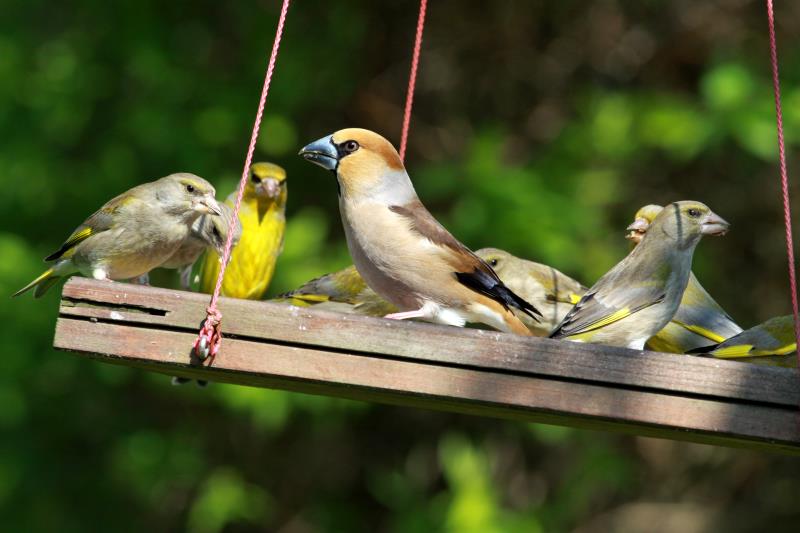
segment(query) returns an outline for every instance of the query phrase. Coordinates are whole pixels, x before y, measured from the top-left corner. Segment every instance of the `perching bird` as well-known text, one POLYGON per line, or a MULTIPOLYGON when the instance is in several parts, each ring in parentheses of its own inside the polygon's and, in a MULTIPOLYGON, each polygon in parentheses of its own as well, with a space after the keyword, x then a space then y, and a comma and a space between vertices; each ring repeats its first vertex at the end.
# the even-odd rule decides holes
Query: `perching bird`
POLYGON ((619 263, 599 280, 582 298, 550 335, 549 337, 626 347, 641 350, 649 339, 667 325, 677 310, 690 276, 693 253, 702 235, 723 235, 727 230, 729 224, 700 202, 682 201, 670 204, 656 217, 639 244, 619 263))
POLYGON ((386 317, 396 319, 419 318, 438 323, 461 326, 468 322, 479 322, 501 330, 530 335, 529 331, 510 309, 517 309, 532 316, 540 314, 536 309, 505 286, 489 266, 450 234, 427 210, 420 201, 396 150, 388 141, 376 133, 362 129, 344 129, 308 145, 299 152, 304 158, 334 173, 338 182, 340 210, 349 250, 358 271, 370 287, 401 310, 386 317))
POLYGON ((184 241, 189 234, 194 221, 203 214, 221 214, 220 207, 214 197, 215 188, 204 179, 190 173, 178 173, 133 188, 109 201, 77 228, 57 251, 47 257, 45 261, 57 261, 54 265, 12 296, 17 296, 36 286, 35 297, 40 297, 60 278, 77 272, 99 280, 120 280, 136 278, 163 264, 184 241))
POLYGON ((192 267, 202 253, 208 250, 214 250, 218 257, 222 257, 230 228, 234 227, 232 246, 236 246, 241 237, 242 231, 241 225, 238 220, 233 225, 233 208, 226 204, 219 204, 222 215, 203 215, 197 218, 192 225, 190 234, 174 254, 159 267, 178 270, 180 275, 181 287, 187 290, 190 288, 192 267))
POLYGON ((382 298, 369 287, 353 265, 341 270, 318 277, 291 291, 276 297, 297 306, 312 306, 316 308, 364 315, 381 317, 398 311, 397 307, 382 298))
POLYGON ((728 358, 753 362, 762 362, 776 364, 783 366, 797 366, 796 358, 782 357, 795 353, 797 349, 794 327, 793 316, 789 315, 773 318, 750 329, 744 331, 716 345, 693 350, 692 353, 704 353, 719 358, 728 358))
POLYGON ((556 326, 580 299, 587 289, 577 281, 549 266, 519 258, 505 251, 494 248, 483 248, 474 253, 489 264, 506 286, 543 313, 539 322, 521 313, 516 314, 534 335, 545 336, 556 326))
MULTIPOLYGON (((678 353, 685 353, 695 349, 716 344, 743 331, 700 284, 695 275, 691 273, 679 307, 673 318, 666 326, 647 342, 647 348, 656 351, 678 353)), ((636 245, 646 233, 651 223, 664 208, 657 205, 649 205, 642 208, 636 213, 634 222, 626 228, 629 232, 626 237, 636 245)))
MULTIPOLYGON (((268 287, 273 275, 276 261, 283 248, 287 194, 286 173, 283 168, 271 163, 260 162, 252 165, 249 180, 244 191, 239 216, 243 231, 240 241, 231 254, 231 259, 225 274, 221 294, 230 297, 249 299, 260 299, 268 287)), ((201 276, 201 291, 210 293, 214 290, 220 266, 218 253, 209 251, 204 261, 201 276)), ((226 198, 225 204, 233 206, 236 198, 236 191, 226 198)))

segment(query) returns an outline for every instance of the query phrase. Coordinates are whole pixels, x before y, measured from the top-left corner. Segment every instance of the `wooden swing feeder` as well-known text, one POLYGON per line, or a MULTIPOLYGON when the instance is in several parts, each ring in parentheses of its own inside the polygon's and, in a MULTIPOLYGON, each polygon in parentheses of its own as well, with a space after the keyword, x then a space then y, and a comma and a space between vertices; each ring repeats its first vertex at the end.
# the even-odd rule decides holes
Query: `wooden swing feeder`
MULTIPOLYGON (((53 346, 106 362, 191 378, 513 419, 796 454, 800 453, 800 381, 795 370, 704 358, 638 351, 478 330, 342 314, 274 303, 221 298, 218 305, 224 316, 225 345, 214 359, 200 362, 191 349, 207 313, 208 295, 73 277, 64 286, 53 346)), ((284 0, 245 168, 249 167, 289 1, 284 0)), ((426 1, 421 1, 402 135, 401 155, 405 149, 426 1)), ((771 44, 775 54, 771 4, 768 0, 771 44)), ((777 59, 772 55, 777 94, 777 59)))
POLYGON ((503 418, 731 446, 800 454, 800 389, 796 372, 792 369, 552 340, 496 332, 342 314, 276 303, 221 298, 225 332, 224 346, 212 363, 196 360, 191 347, 206 313, 209 295, 74 277, 64 285, 53 346, 105 362, 191 378, 503 418))

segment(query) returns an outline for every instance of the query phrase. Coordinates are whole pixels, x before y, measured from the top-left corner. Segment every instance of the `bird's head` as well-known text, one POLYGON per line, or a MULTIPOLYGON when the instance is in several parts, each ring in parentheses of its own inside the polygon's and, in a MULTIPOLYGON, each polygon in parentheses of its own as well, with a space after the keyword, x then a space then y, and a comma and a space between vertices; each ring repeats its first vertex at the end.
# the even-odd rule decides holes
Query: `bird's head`
POLYGON ((235 226, 233 223, 233 208, 225 204, 220 204, 221 211, 221 215, 206 215, 201 217, 192 225, 192 233, 209 247, 214 249, 221 258, 224 253, 224 249, 228 236, 229 231, 234 227, 234 233, 231 247, 235 247, 239 242, 242 232, 242 227, 237 217, 235 226))
POLYGON ((190 173, 175 173, 155 182, 157 201, 161 203, 168 212, 186 215, 192 219, 203 214, 220 215, 222 210, 215 198, 215 188, 205 179, 190 173))
POLYGON ((510 266, 510 264, 516 258, 506 251, 494 248, 483 248, 476 251, 475 254, 485 261, 498 275, 505 269, 510 266))
POLYGON ((248 187, 257 198, 262 199, 266 199, 274 201, 286 196, 286 171, 281 167, 275 164, 267 162, 258 162, 251 165, 249 179, 248 187))
POLYGON ((646 233, 650 225, 656 217, 663 209, 663 207, 655 204, 651 204, 643 207, 637 211, 634 217, 634 221, 626 228, 627 233, 626 238, 636 244, 638 244, 646 233))
POLYGON ((694 244, 704 235, 719 236, 724 235, 730 227, 728 223, 703 203, 695 201, 679 201, 667 205, 655 218, 650 225, 643 241, 653 234, 661 236, 665 235, 674 240, 678 241, 680 247, 684 247, 694 244))
POLYGON ((307 160, 334 173, 338 179, 343 195, 384 195, 388 201, 392 195, 397 197, 392 199, 400 204, 406 201, 405 195, 413 191, 403 165, 397 152, 392 144, 379 134, 365 129, 351 128, 338 131, 309 144, 298 153, 307 160))

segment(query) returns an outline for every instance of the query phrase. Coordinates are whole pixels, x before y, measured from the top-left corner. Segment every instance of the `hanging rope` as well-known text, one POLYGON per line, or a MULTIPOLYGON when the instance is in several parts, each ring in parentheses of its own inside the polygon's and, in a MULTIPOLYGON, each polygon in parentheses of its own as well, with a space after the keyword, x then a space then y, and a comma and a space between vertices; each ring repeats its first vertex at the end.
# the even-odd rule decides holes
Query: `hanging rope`
MULTIPOLYGON (((791 299, 795 329, 795 340, 800 348, 800 314, 798 310, 798 302, 792 227, 792 221, 788 182, 783 125, 777 49, 773 8, 773 0, 766 0, 767 13, 769 30, 769 40, 776 115, 780 171, 784 213, 785 235, 788 261, 789 281, 791 293, 791 299)), ((800 368, 800 351, 798 351, 798 365, 800 368)))
MULTIPOLYGON (((277 58, 290 0, 283 0, 281 11, 260 97, 258 108, 242 173, 237 192, 232 219, 237 221, 243 195, 244 188, 247 182, 267 98, 277 58)), ((230 256, 234 232, 229 231, 227 238, 221 264, 216 283, 207 311, 207 317, 193 346, 196 355, 200 358, 214 357, 220 348, 222 336, 220 328, 222 315, 217 306, 224 276, 230 256)))
POLYGON ((401 161, 404 161, 411 116, 420 52, 421 48, 424 24, 427 4, 427 0, 420 0, 420 5, 413 52, 406 98, 402 128, 399 154, 401 161))

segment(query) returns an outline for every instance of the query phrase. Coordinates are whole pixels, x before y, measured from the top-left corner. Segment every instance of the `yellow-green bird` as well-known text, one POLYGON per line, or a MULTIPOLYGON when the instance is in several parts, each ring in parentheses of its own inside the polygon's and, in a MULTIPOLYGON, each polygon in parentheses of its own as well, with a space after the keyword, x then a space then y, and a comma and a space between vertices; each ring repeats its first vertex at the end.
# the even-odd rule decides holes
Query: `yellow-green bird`
MULTIPOLYGON (((231 254, 231 259, 226 271, 221 293, 226 296, 247 299, 260 299, 266 291, 273 276, 276 261, 282 250, 285 226, 285 210, 287 198, 286 172, 280 166, 265 162, 259 162, 251 166, 249 179, 244 191, 239 216, 242 227, 242 234, 238 244, 231 254)), ((209 293, 213 292, 220 266, 219 255, 215 252, 209 250, 204 261, 201 276, 201 291, 209 293)), ((233 206, 236 198, 236 191, 226 198, 225 204, 233 206)))
POLYGON ((293 305, 300 306, 312 306, 316 308, 342 312, 381 317, 391 313, 397 312, 397 307, 386 301, 371 289, 359 274, 354 265, 350 265, 344 269, 318 277, 304 284, 300 287, 277 297, 293 305))
POLYGON ((703 235, 722 235, 728 230, 728 223, 700 202, 683 201, 669 204, 657 215, 639 244, 619 263, 607 273, 587 292, 549 336, 555 338, 625 347, 641 350, 647 341, 667 325, 677 310, 689 279, 694 250, 703 235))
MULTIPOLYGON (((668 325, 647 342, 647 348, 656 351, 675 353, 684 353, 700 348, 717 344, 743 331, 700 284, 692 272, 677 311, 668 325)), ((634 222, 627 227, 628 233, 626 237, 636 245, 640 242, 652 222, 664 207, 652 204, 643 207, 635 214, 634 222)))
POLYGON ((587 289, 577 281, 549 266, 519 258, 505 251, 495 248, 484 248, 474 252, 489 264, 504 284, 542 313, 539 322, 522 313, 515 313, 534 335, 545 336, 559 323, 580 299, 587 289))
POLYGON ((794 326, 793 316, 789 315, 772 318, 763 323, 742 332, 718 344, 693 350, 692 353, 704 353, 718 358, 733 359, 749 362, 769 364, 781 366, 797 366, 797 359, 793 355, 797 350, 794 326))
POLYGON ((56 261, 53 266, 12 296, 17 296, 35 287, 34 297, 40 297, 60 278, 78 272, 85 276, 100 280, 122 280, 136 278, 161 265, 177 250, 190 233, 193 222, 203 214, 221 214, 220 207, 214 197, 215 188, 204 179, 190 173, 177 173, 133 188, 109 201, 82 223, 69 237, 58 250, 47 257, 45 261, 56 261))

